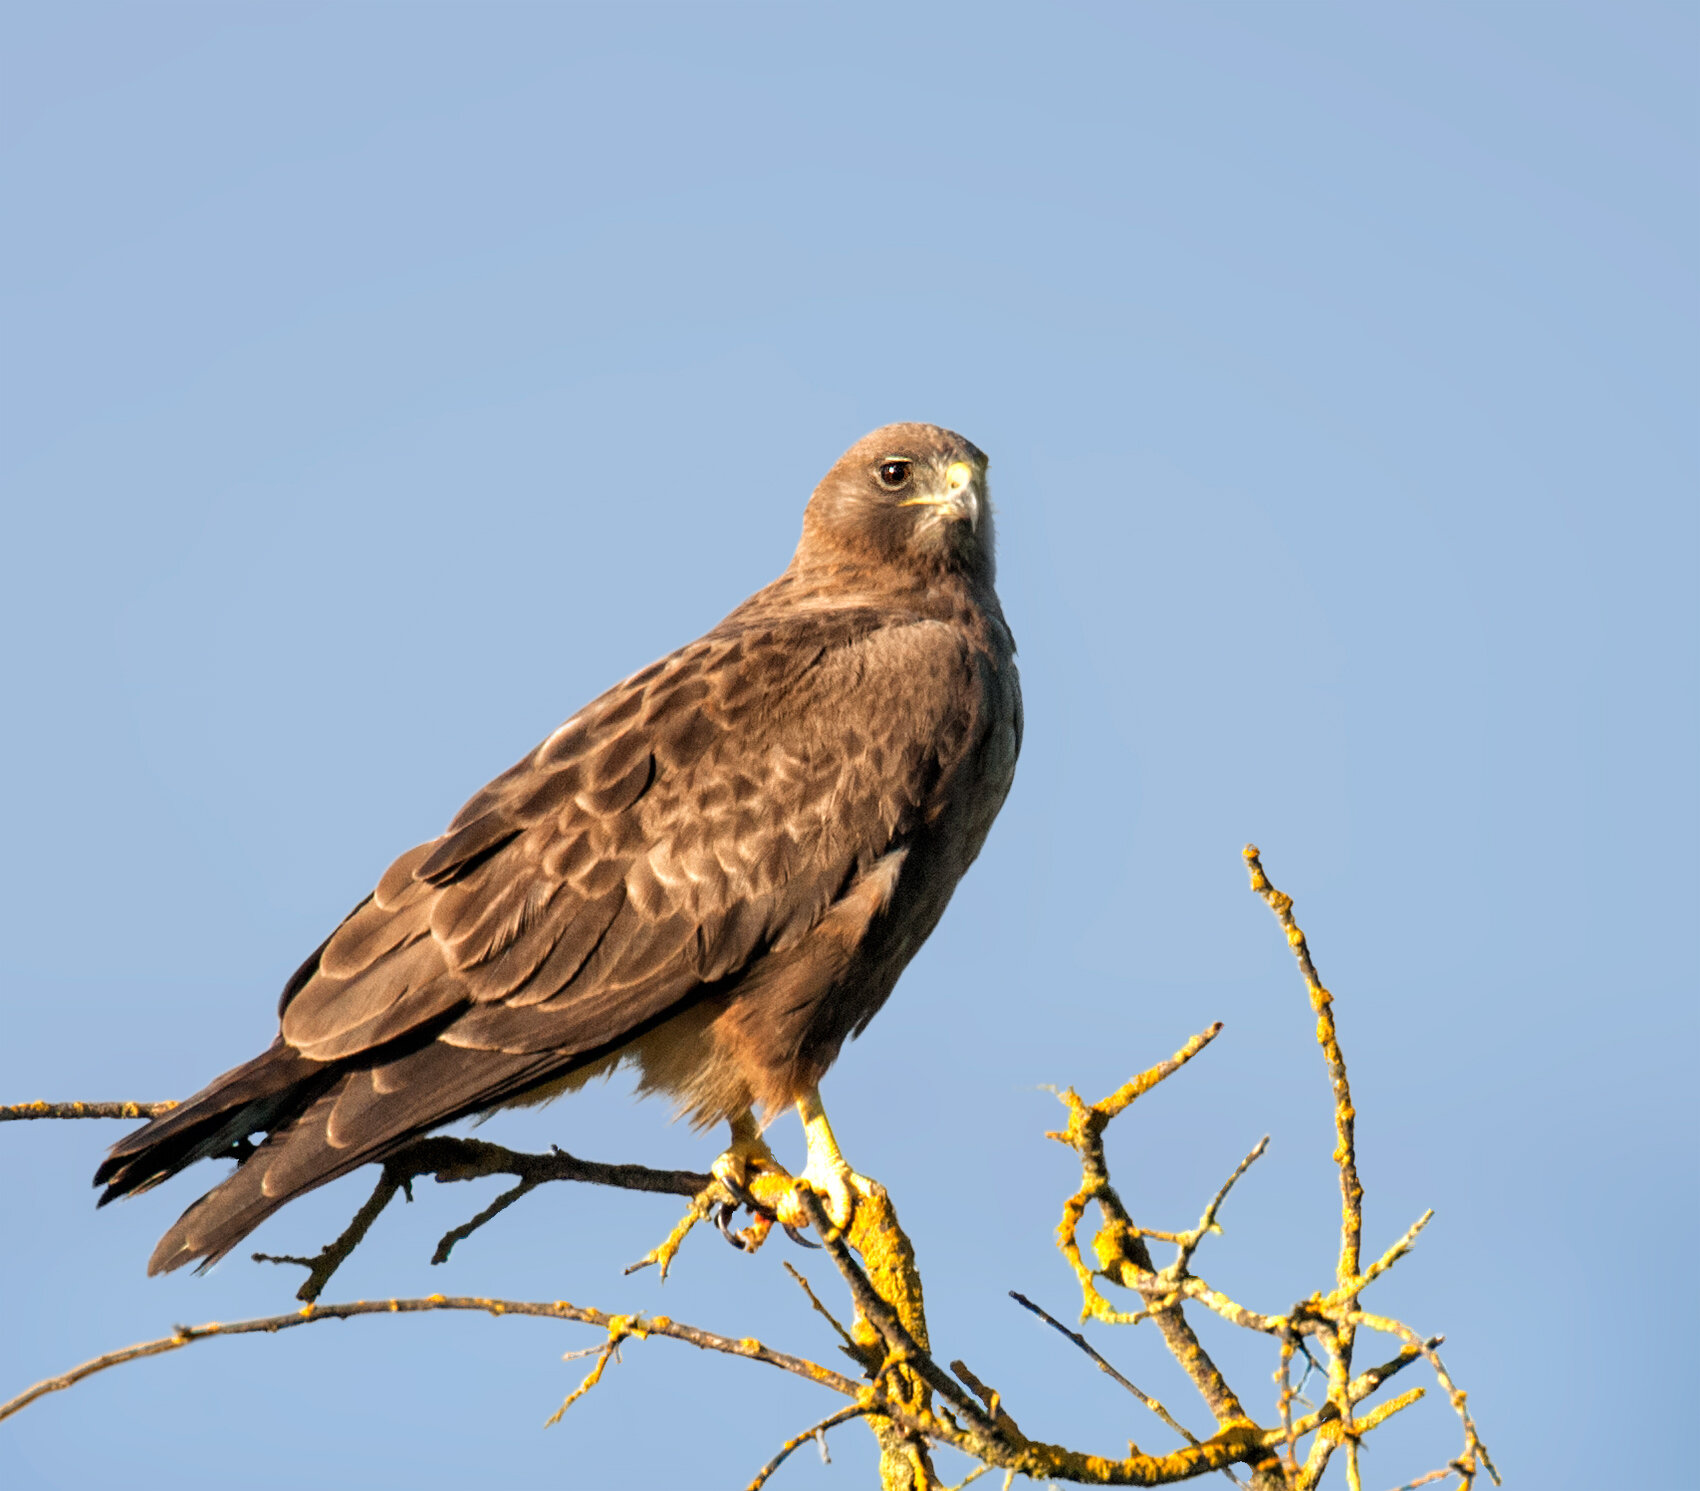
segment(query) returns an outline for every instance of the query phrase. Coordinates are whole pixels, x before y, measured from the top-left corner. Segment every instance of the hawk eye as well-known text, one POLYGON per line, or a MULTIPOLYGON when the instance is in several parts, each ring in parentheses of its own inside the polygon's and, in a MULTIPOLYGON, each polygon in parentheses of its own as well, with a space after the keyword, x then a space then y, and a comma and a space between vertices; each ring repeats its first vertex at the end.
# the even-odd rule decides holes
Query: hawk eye
POLYGON ((877 474, 881 484, 889 490, 901 489, 909 480, 912 463, 907 460, 889 460, 880 464, 877 474))

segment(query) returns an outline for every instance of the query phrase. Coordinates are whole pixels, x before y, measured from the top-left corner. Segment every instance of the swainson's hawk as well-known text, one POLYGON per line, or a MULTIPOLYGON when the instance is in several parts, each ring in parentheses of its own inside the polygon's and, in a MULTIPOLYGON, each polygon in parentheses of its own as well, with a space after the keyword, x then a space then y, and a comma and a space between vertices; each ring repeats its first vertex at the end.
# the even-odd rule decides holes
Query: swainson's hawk
POLYGON ((115 1145, 95 1177, 107 1200, 154 1185, 201 1158, 235 1157, 239 1168, 180 1217, 152 1254, 150 1273, 218 1259, 285 1202, 463 1116, 550 1097, 625 1059, 699 1124, 730 1120, 734 1137, 719 1174, 766 1156, 759 1122, 796 1103, 808 1134, 807 1181, 841 1221, 852 1202, 851 1179, 821 1107, 817 1085, 847 1037, 862 1031, 939 918, 1010 789, 1023 725, 1013 642, 994 591, 993 533, 982 452, 938 426, 898 423, 852 446, 813 492, 790 567, 704 636, 608 690, 470 800, 441 837, 407 851, 285 985, 272 1047, 115 1145))

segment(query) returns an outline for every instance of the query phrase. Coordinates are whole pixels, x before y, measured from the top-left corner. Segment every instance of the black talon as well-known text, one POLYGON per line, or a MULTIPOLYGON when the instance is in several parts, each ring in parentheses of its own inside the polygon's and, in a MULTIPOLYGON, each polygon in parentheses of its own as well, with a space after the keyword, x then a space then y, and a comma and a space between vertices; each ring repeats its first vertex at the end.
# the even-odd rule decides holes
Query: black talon
POLYGON ((809 1239, 794 1225, 782 1223, 782 1227, 791 1240, 796 1244, 805 1248, 818 1250, 822 1247, 821 1243, 809 1239))
POLYGON ((729 1223, 736 1214, 738 1208, 733 1205, 722 1205, 715 1210, 715 1222, 718 1229, 727 1242, 743 1253, 750 1250, 747 1241, 739 1234, 730 1229, 729 1223))
POLYGON ((717 1176, 719 1183, 734 1199, 737 1204, 755 1212, 760 1210, 760 1204, 754 1196, 740 1180, 725 1176, 717 1176))

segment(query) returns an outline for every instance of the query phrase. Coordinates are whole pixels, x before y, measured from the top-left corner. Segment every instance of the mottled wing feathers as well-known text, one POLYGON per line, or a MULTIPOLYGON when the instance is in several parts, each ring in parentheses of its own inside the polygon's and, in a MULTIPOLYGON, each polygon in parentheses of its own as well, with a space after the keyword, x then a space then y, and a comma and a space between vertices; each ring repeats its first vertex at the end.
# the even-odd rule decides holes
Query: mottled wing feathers
POLYGON ((886 852, 924 799, 953 730, 935 717, 960 706, 937 674, 957 646, 946 628, 928 622, 895 629, 871 613, 829 612, 787 629, 711 635, 605 694, 472 800, 441 839, 403 855, 325 945, 281 1012, 285 1042, 315 1060, 347 1059, 442 1020, 440 1039, 460 1048, 571 1053, 604 1048, 703 985, 734 973, 760 948, 781 947, 816 923, 856 870, 886 852), (892 673, 877 694, 884 713, 857 726, 843 719, 843 703, 871 671, 892 673))
MULTIPOLYGON (((889 900, 903 841, 976 722, 976 667, 956 630, 939 623, 844 607, 788 615, 782 623, 740 618, 608 691, 475 796, 440 839, 405 852, 290 982, 280 1003, 281 1042, 259 1063, 290 1109, 273 1111, 262 1096, 231 1105, 215 1083, 163 1166, 139 1132, 132 1163, 117 1151, 101 1172, 113 1195, 228 1147, 252 1131, 276 1128, 229 1181, 187 1213, 161 1243, 154 1270, 221 1254, 283 1200, 389 1152, 415 1133, 507 1100, 623 1043, 709 989, 727 986, 764 957, 796 946, 861 874, 884 862, 877 895, 889 900)), ((775 961, 766 979, 790 981, 802 1002, 843 971, 849 951, 830 938, 801 959, 775 961)), ((846 905, 839 918, 859 930, 873 909, 846 905)))

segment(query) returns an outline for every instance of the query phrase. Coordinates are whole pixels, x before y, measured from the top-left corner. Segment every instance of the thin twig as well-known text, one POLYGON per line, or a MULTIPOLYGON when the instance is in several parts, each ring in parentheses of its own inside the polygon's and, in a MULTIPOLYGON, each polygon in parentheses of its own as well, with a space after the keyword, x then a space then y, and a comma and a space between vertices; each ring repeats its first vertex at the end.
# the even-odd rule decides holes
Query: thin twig
MULTIPOLYGON (((1274 887, 1266 875, 1256 846, 1248 844, 1243 852, 1252 888, 1275 913, 1305 981, 1311 1006, 1317 1017, 1316 1038, 1323 1053, 1333 1093, 1337 1141, 1333 1156, 1338 1169, 1342 1208, 1336 1283, 1347 1313, 1354 1309, 1361 1266, 1363 1188, 1358 1174, 1355 1151, 1355 1111, 1333 1011, 1333 996, 1319 978, 1305 936, 1292 915, 1293 898, 1274 887)), ((1336 1442, 1348 1444, 1348 1491, 1358 1491, 1357 1436, 1351 1422, 1352 1406, 1345 1389, 1350 1378, 1355 1331, 1351 1325, 1342 1320, 1330 1341, 1329 1398, 1339 1408, 1342 1424, 1338 1436, 1325 1436, 1314 1449, 1319 1477, 1336 1442)))
MULTIPOLYGON (((622 1341, 631 1337, 642 1339, 648 1332, 635 1316, 617 1316, 610 1320, 606 1342, 594 1350, 597 1360, 580 1384, 545 1421, 544 1428, 558 1424, 573 1404, 588 1394, 600 1381, 610 1359, 619 1360, 619 1348, 622 1341)), ((566 1360, 582 1356, 581 1351, 566 1354, 566 1360)))
POLYGON ((539 1185, 541 1181, 525 1179, 499 1196, 489 1205, 468 1221, 450 1230, 439 1241, 430 1261, 435 1266, 447 1261, 456 1245, 539 1185))
MULTIPOLYGON (((961 1359, 950 1362, 950 1371, 974 1393, 983 1404, 997 1426, 1013 1440, 1019 1440, 1022 1436, 1019 1427, 1002 1403, 1001 1394, 983 1382, 961 1359)), ((941 1407, 937 1412, 948 1415, 948 1410, 941 1407)))
POLYGON ((1373 1429, 1426 1396, 1427 1389, 1417 1385, 1401 1395, 1378 1406, 1355 1422, 1359 1436, 1365 1435, 1373 1429))
POLYGON ((1342 1289, 1337 1289, 1330 1298, 1340 1300, 1355 1300, 1357 1295, 1373 1281, 1407 1254, 1420 1234, 1434 1217, 1434 1211, 1430 1208, 1383 1255, 1368 1267, 1360 1278, 1352 1281, 1342 1289))
POLYGON ((130 1120, 156 1117, 179 1106, 175 1100, 156 1102, 31 1102, 0 1106, 0 1122, 41 1119, 111 1119, 130 1120))
POLYGON ((1421 1476, 1398 1487, 1395 1491, 1415 1491, 1421 1487, 1457 1474, 1462 1474, 1454 1466, 1448 1465, 1421 1476))
MULTIPOLYGON (((290 1314, 190 1327, 179 1327, 173 1335, 98 1356, 56 1377, 42 1380, 0 1406, 1 1421, 42 1397, 70 1387, 96 1373, 133 1360, 166 1353, 208 1338, 278 1331, 327 1320, 448 1310, 569 1320, 608 1329, 621 1317, 564 1302, 528 1302, 489 1298, 431 1296, 422 1298, 358 1301, 329 1305, 311 1305, 290 1314)), ((702 1349, 759 1361, 853 1398, 863 1390, 854 1380, 810 1361, 772 1350, 753 1338, 732 1339, 660 1316, 641 1323, 642 1332, 677 1339, 702 1349)))
MULTIPOLYGON (((1342 1199, 1342 1234, 1336 1281, 1343 1286, 1358 1277, 1360 1265, 1363 1189, 1357 1173, 1355 1150, 1355 1116, 1345 1062, 1339 1043, 1332 1010, 1333 996, 1321 982, 1306 941, 1292 914, 1293 898, 1273 886, 1262 867, 1258 847, 1248 844, 1243 852, 1253 891, 1263 898, 1277 917, 1305 980, 1311 1003, 1318 1017, 1317 1038, 1322 1047, 1335 1099, 1337 1144, 1334 1156, 1339 1170, 1342 1199)), ((1341 1343, 1343 1352, 1349 1354, 1349 1341, 1341 1343)))
POLYGON ((864 1354, 850 1334, 822 1303, 812 1289, 806 1277, 787 1260, 781 1260, 783 1267, 808 1297, 814 1310, 824 1318, 838 1335, 843 1347, 849 1354, 858 1359, 864 1354))
POLYGON ((1303 1337, 1299 1337, 1297 1342, 1299 1353, 1305 1357, 1306 1365, 1294 1390, 1294 1399, 1309 1408, 1315 1407, 1312 1401, 1304 1396, 1304 1390, 1313 1374, 1318 1373, 1326 1374, 1326 1369, 1318 1363, 1307 1342, 1303 1337))
POLYGON ((749 1484, 747 1491, 759 1491, 789 1456, 797 1449, 812 1439, 819 1439, 824 1449, 824 1436, 831 1428, 867 1413, 869 1407, 858 1403, 839 1410, 787 1441, 759 1471, 749 1484))
POLYGON ((1278 1407, 1284 1438, 1285 1462, 1289 1478, 1297 1478, 1299 1471, 1296 1455, 1296 1437, 1292 1414, 1292 1404, 1295 1392, 1291 1385, 1291 1363, 1299 1337, 1290 1329, 1281 1331, 1276 1378, 1278 1389, 1278 1407))
POLYGON ((1104 1372, 1140 1401, 1169 1427, 1189 1443, 1195 1446, 1201 1442, 1173 1417, 1160 1401, 1141 1389, 1108 1362, 1081 1333, 1072 1330, 1024 1295, 1012 1290, 1008 1294, 1019 1305, 1035 1315, 1072 1342, 1104 1372))
POLYGON ((1214 1195, 1193 1231, 1182 1236, 1175 1261, 1166 1272, 1177 1278, 1185 1273, 1193 1254, 1206 1235, 1217 1228, 1216 1215, 1229 1193, 1250 1167, 1266 1151, 1271 1137, 1265 1134, 1239 1164, 1214 1195))
POLYGON ((1422 1356, 1425 1350, 1436 1350, 1445 1340, 1444 1335, 1436 1335, 1414 1345, 1406 1345, 1391 1359, 1359 1374, 1351 1383, 1350 1391, 1354 1402, 1359 1402, 1376 1392, 1386 1381, 1422 1356))
POLYGON ((364 1238, 372 1225, 404 1184, 386 1165, 373 1192, 338 1238, 312 1257, 252 1253, 252 1261, 303 1266, 309 1270, 308 1277, 296 1292, 296 1298, 310 1304, 317 1300, 331 1277, 364 1238))
POLYGON ((1501 1479, 1467 1409, 1465 1393, 1455 1385, 1445 1368, 1438 1353, 1439 1338, 1421 1339, 1415 1333, 1398 1321, 1356 1310, 1346 1318, 1346 1323, 1362 1326, 1401 1338, 1408 1348, 1413 1348, 1424 1356, 1464 1427, 1466 1444, 1462 1460, 1471 1464, 1469 1477, 1473 1477, 1473 1457, 1479 1455, 1495 1485, 1501 1484, 1501 1479))

